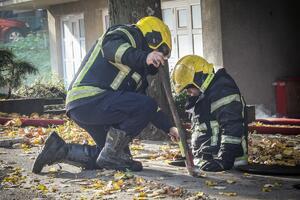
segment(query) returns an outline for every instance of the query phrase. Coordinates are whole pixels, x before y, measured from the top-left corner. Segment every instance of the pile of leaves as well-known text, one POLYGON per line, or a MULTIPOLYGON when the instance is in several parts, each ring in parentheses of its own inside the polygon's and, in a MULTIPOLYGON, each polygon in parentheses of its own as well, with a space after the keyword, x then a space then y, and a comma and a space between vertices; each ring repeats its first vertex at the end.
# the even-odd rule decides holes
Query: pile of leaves
POLYGON ((13 168, 9 174, 2 180, 1 185, 2 186, 5 188, 13 188, 17 187, 26 182, 26 180, 25 182, 26 177, 22 175, 22 169, 18 167, 14 168, 13 168))
POLYGON ((53 78, 51 81, 44 81, 41 79, 36 80, 31 86, 24 85, 18 89, 15 93, 16 95, 24 97, 39 98, 61 98, 65 99, 66 95, 66 92, 64 84, 61 80, 53 78))
POLYGON ((36 114, 26 118, 37 119, 37 118, 42 119, 46 119, 46 116, 48 116, 47 119, 64 119, 65 121, 64 125, 54 126, 49 126, 48 128, 40 127, 36 127, 30 126, 22 127, 21 117, 17 115, 5 124, 0 126, 1 137, 6 138, 23 138, 23 144, 20 146, 24 149, 30 148, 34 146, 38 146, 43 145, 45 141, 48 136, 52 131, 56 131, 65 141, 83 144, 88 144, 93 145, 95 144, 93 140, 86 131, 82 129, 73 122, 67 119, 65 115, 61 115, 57 116, 48 114, 39 116, 36 114))
MULTIPOLYGON (((186 193, 186 191, 180 187, 173 187, 147 180, 141 177, 136 177, 129 172, 122 172, 116 171, 118 172, 112 172, 113 179, 110 178, 107 180, 104 178, 88 180, 82 183, 84 190, 96 189, 97 191, 94 197, 102 197, 105 195, 109 195, 117 192, 126 191, 127 194, 132 194, 134 200, 153 198, 157 199, 166 198, 167 196, 172 197, 183 197, 186 193)), ((106 174, 106 177, 111 176, 111 175, 106 174)))
POLYGON ((68 117, 64 114, 59 115, 49 114, 44 114, 40 115, 37 113, 33 113, 30 115, 24 115, 17 113, 8 113, 0 112, 0 117, 13 118, 24 118, 39 119, 37 118, 44 119, 65 119, 68 117))
POLYGON ((253 133, 249 133, 249 163, 255 163, 269 165, 278 165, 293 166, 300 165, 300 135, 292 136, 283 135, 279 134, 271 135, 273 134, 259 134, 255 132, 253 133))

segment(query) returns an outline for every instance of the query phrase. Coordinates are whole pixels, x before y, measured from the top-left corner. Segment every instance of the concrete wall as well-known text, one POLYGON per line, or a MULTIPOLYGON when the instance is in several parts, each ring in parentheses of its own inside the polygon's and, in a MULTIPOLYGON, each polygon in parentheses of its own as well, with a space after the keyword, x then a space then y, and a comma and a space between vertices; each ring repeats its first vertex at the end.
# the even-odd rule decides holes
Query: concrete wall
POLYGON ((71 3, 61 4, 49 7, 48 12, 49 32, 49 36, 51 56, 51 63, 53 71, 58 73, 62 79, 63 78, 62 49, 60 20, 61 16, 73 14, 78 14, 83 13, 84 17, 86 46, 86 52, 90 49, 98 37, 103 33, 103 29, 102 10, 107 7, 107 1, 103 0, 82 0, 77 2, 71 3))
POLYGON ((299 10, 296 1, 272 0, 220 0, 221 28, 222 37, 223 59, 224 66, 235 79, 245 97, 248 104, 262 104, 275 113, 275 93, 273 83, 277 78, 285 76, 300 76, 300 68, 299 23, 299 19, 296 14, 299 10))
POLYGON ((220 9, 220 1, 218 0, 202 0, 201 3, 202 20, 203 34, 203 50, 204 58, 206 58, 209 62, 215 64, 213 65, 218 65, 223 66, 222 42, 221 26, 220 9))

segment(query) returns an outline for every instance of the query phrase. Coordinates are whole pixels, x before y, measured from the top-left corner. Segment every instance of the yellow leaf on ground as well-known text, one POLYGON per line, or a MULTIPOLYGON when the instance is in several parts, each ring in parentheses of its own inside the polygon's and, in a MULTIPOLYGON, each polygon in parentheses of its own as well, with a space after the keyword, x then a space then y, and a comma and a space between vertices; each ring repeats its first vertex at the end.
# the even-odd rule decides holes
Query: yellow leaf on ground
POLYGON ((237 193, 235 192, 219 192, 220 195, 229 196, 230 197, 237 196, 237 193))
POLYGON ((204 192, 199 192, 195 194, 197 195, 196 196, 200 198, 203 198, 205 194, 204 192))
POLYGON ((134 144, 130 145, 130 150, 136 151, 134 150, 144 150, 144 147, 141 145, 137 145, 134 144))
POLYGON ((124 172, 118 171, 114 174, 114 179, 116 180, 120 180, 126 178, 126 174, 124 172))
POLYGON ((51 173, 57 173, 59 170, 57 168, 53 167, 51 167, 48 172, 51 173))
POLYGON ((135 180, 135 183, 139 185, 144 183, 145 181, 146 180, 141 177, 137 177, 135 180))
POLYGON ((39 184, 36 188, 36 189, 44 192, 48 191, 47 187, 43 184, 39 184))
POLYGON ((217 184, 217 182, 211 181, 212 180, 207 180, 206 179, 205 184, 210 187, 218 185, 217 184))
POLYGON ((147 194, 145 192, 141 192, 139 193, 134 195, 134 200, 146 200, 147 198, 147 194))

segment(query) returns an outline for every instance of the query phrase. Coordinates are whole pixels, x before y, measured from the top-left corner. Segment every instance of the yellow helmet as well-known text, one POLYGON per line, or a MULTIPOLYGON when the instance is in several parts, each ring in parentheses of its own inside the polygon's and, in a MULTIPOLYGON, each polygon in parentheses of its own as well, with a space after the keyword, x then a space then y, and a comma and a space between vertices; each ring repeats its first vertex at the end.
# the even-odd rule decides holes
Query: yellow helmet
POLYGON ((152 49, 156 49, 164 54, 164 56, 169 57, 171 53, 172 48, 171 35, 170 31, 168 27, 163 21, 156 17, 151 16, 147 16, 139 20, 136 24, 136 26, 140 29, 144 36, 147 42, 149 47, 152 49))
POLYGON ((195 55, 187 55, 180 59, 176 64, 172 74, 172 79, 175 91, 177 94, 184 90, 187 86, 192 85, 196 87, 203 93, 209 85, 212 80, 214 76, 213 67, 213 65, 209 63, 203 58, 199 56, 195 55))

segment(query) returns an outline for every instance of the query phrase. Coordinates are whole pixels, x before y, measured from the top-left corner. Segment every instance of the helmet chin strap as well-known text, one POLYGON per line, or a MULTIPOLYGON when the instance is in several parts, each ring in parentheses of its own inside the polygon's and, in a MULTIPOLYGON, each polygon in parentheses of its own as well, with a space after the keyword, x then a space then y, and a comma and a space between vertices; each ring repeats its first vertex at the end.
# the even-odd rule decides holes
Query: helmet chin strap
POLYGON ((207 77, 203 83, 200 88, 200 90, 202 93, 203 95, 205 91, 208 87, 213 79, 215 75, 214 73, 209 73, 207 76, 207 77))

